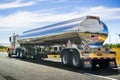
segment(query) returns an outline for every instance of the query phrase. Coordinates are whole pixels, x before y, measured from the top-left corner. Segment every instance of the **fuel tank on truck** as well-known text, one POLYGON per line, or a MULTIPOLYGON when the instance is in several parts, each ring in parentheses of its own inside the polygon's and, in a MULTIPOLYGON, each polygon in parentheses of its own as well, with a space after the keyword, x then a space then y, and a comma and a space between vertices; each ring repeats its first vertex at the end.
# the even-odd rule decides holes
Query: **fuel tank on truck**
POLYGON ((42 43, 48 41, 59 41, 63 42, 69 40, 75 39, 75 42, 79 42, 84 44, 91 45, 102 46, 104 41, 105 41, 108 35, 108 31, 107 26, 98 18, 100 17, 92 16, 83 16, 85 17, 77 18, 65 21, 50 25, 43 27, 41 27, 33 29, 23 32, 23 34, 18 37, 18 43, 22 44, 31 43, 31 44, 38 43, 42 43))

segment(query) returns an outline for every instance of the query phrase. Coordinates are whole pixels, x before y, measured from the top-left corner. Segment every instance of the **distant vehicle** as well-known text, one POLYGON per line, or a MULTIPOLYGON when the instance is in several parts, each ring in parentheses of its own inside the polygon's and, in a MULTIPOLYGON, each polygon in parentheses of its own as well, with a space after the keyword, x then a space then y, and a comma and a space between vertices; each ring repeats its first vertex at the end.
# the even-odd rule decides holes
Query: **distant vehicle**
POLYGON ((116 57, 115 52, 111 51, 107 48, 103 46, 103 44, 106 39, 108 35, 108 29, 106 25, 98 18, 100 17, 92 16, 84 16, 86 17, 77 18, 54 24, 43 27, 37 28, 23 32, 23 34, 18 36, 14 34, 14 35, 10 37, 11 47, 8 52, 8 56, 10 57, 13 55, 17 55, 17 57, 22 58, 38 58, 36 59, 43 58, 47 58, 49 54, 55 54, 53 55, 59 54, 61 59, 61 63, 66 66, 71 66, 76 68, 91 69, 96 67, 97 66, 103 68, 117 68, 116 61, 116 57), (19 46, 16 45, 18 42, 19 46))

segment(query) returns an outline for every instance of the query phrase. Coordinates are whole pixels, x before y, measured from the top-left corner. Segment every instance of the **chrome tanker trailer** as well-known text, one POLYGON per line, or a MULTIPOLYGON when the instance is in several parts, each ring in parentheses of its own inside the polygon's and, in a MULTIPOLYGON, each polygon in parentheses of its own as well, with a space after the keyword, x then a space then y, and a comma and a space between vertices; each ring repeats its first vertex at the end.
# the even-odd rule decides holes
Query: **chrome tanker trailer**
POLYGON ((49 54, 59 54, 61 58, 61 63, 66 66, 80 67, 86 69, 88 68, 89 69, 96 67, 107 68, 115 68, 117 67, 115 58, 116 58, 115 54, 116 53, 103 46, 103 44, 106 39, 108 35, 108 29, 106 25, 98 18, 100 17, 92 16, 84 16, 86 17, 77 18, 50 25, 43 27, 37 28, 23 32, 23 34, 18 36, 17 37, 14 35, 13 37, 16 37, 12 39, 16 39, 16 38, 18 39, 11 43, 19 43, 19 46, 15 46, 11 49, 9 49, 8 53, 9 57, 14 54, 21 58, 47 58, 49 54))

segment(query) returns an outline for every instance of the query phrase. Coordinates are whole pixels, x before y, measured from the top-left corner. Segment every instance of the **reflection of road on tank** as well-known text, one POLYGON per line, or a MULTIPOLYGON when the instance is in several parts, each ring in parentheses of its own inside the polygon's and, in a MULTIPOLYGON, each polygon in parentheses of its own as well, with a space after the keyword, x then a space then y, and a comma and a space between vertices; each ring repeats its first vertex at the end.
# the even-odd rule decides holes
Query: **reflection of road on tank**
POLYGON ((107 34, 102 33, 98 33, 84 32, 78 32, 78 35, 81 40, 82 38, 83 43, 87 44, 87 43, 91 44, 98 43, 102 43, 103 45, 103 43, 107 37, 107 34))
POLYGON ((80 39, 81 39, 83 44, 87 44, 88 42, 87 38, 86 38, 79 32, 78 31, 78 35, 80 39))

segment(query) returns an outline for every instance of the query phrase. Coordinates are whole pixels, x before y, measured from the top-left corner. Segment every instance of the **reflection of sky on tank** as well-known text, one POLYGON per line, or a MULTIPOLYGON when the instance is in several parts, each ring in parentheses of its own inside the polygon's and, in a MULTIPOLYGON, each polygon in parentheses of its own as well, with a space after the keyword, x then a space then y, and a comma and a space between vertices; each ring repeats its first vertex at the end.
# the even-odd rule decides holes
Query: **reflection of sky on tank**
POLYGON ((79 31, 82 32, 88 32, 95 33, 98 32, 96 33, 101 32, 104 30, 102 25, 99 24, 98 20, 93 19, 89 19, 84 21, 80 24, 79 29, 79 31))
POLYGON ((100 47, 103 45, 103 42, 99 42, 95 43, 89 43, 88 45, 91 47, 97 47, 95 46, 100 47))
MULTIPOLYGON (((103 22, 95 20, 96 19, 89 19, 84 21, 80 24, 79 29, 79 31, 82 32, 81 36, 85 39, 86 39, 88 43, 87 44, 91 46, 102 46, 104 42, 107 37, 108 32, 108 28, 107 27, 103 22), (91 35, 95 35, 93 34, 98 34, 98 40, 93 41, 95 40, 92 40, 91 35)), ((94 39, 96 38, 97 40, 96 36, 94 39)))
POLYGON ((103 31, 101 33, 109 34, 108 33, 108 29, 106 25, 102 22, 100 20, 100 23, 103 27, 103 31))

